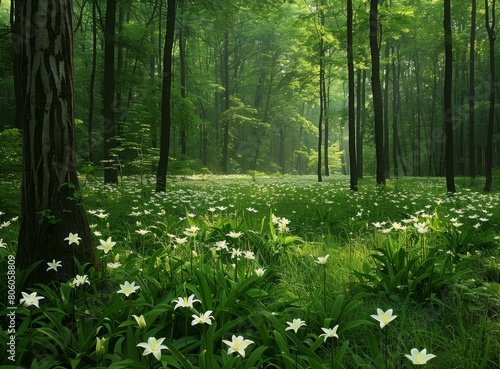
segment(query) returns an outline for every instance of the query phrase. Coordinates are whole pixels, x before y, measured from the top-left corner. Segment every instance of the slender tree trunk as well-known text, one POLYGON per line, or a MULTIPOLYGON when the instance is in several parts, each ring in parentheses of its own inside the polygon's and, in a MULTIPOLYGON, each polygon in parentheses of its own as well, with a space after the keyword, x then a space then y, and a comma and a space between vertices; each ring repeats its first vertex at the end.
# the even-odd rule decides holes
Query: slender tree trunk
POLYGON ((355 112, 355 92, 354 69, 353 46, 353 35, 352 31, 353 11, 352 0, 347 0, 347 51, 348 73, 348 91, 349 95, 348 108, 349 145, 350 178, 350 188, 353 192, 358 190, 358 186, 356 154, 356 137, 355 112))
POLYGON ((104 55, 104 81, 103 104, 104 132, 104 183, 118 183, 118 164, 116 156, 117 154, 113 149, 117 148, 116 133, 115 100, 115 50, 116 0, 108 0, 106 8, 105 38, 104 55))
POLYGON ((455 193, 456 191, 454 179, 454 160, 453 131, 452 92, 452 44, 451 21, 451 11, 450 0, 444 0, 444 22, 443 22, 445 38, 445 69, 444 92, 444 114, 445 136, 445 168, 447 191, 449 193, 455 193))
MULTIPOLYGON (((181 81, 181 98, 184 99, 186 98, 186 59, 185 55, 186 45, 186 38, 184 32, 184 24, 181 23, 179 30, 179 52, 181 81)), ((187 147, 186 124, 188 122, 180 121, 180 135, 181 155, 187 155, 187 147)))
POLYGON ((358 84, 356 90, 356 169, 358 173, 357 178, 363 178, 363 138, 361 134, 361 98, 362 84, 365 82, 362 82, 361 77, 362 76, 361 69, 357 69, 357 76, 358 84))
POLYGON ((496 0, 491 0, 491 15, 490 17, 489 5, 489 1, 485 0, 485 20, 489 43, 489 59, 490 67, 489 104, 490 102, 487 129, 487 135, 485 159, 485 174, 486 180, 484 190, 486 192, 490 192, 492 185, 493 146, 493 137, 495 113, 495 80, 496 78, 495 73, 495 49, 494 51, 495 35, 496 17, 495 10, 496 0))
POLYGON ((475 141, 475 44, 476 22, 476 12, 477 8, 476 4, 476 0, 472 0, 471 21, 470 46, 469 67, 469 153, 469 175, 471 179, 475 179, 476 175, 475 141))
POLYGON ((89 162, 93 163, 93 139, 94 105, 95 101, 94 96, 95 77, 96 73, 97 63, 97 21, 96 0, 91 0, 92 6, 92 65, 90 78, 89 95, 89 113, 87 134, 88 158, 89 162))
MULTIPOLYGON (((318 182, 322 182, 322 154, 321 154, 323 135, 322 137, 323 131, 324 107, 324 101, 323 96, 325 93, 324 88, 323 90, 324 85, 322 82, 324 78, 324 72, 323 59, 320 55, 320 72, 319 70, 320 76, 320 107, 319 111, 318 132, 318 146, 317 151, 318 159, 317 170, 317 174, 318 182)), ((320 51, 322 48, 321 41, 320 43, 320 51)))
POLYGON ((390 179, 390 148, 389 125, 389 96, 390 74, 390 64, 389 60, 391 47, 389 41, 386 41, 385 49, 384 53, 386 66, 385 64, 384 87, 383 92, 384 96, 383 97, 384 135, 384 153, 385 173, 386 179, 390 179))
POLYGON ((386 184, 385 173, 384 146, 383 112, 383 99, 380 78, 380 69, 378 37, 378 0, 371 0, 370 5, 370 46, 372 66, 372 90, 374 110, 375 139, 376 161, 376 180, 377 184, 386 184))
POLYGON ((32 282, 47 282, 56 276, 46 271, 46 262, 56 259, 63 262, 58 274, 60 278, 67 279, 75 274, 73 255, 82 263, 98 264, 90 230, 81 201, 78 196, 79 186, 75 161, 73 79, 73 54, 72 1, 49 0, 43 1, 16 1, 16 30, 20 32, 16 37, 19 52, 17 62, 21 78, 22 94, 15 95, 22 109, 19 119, 23 126, 23 179, 21 193, 21 223, 16 261, 23 270, 38 260, 45 261, 31 274, 32 282), (79 245, 69 245, 65 240, 70 233, 77 233, 81 239, 79 245))
MULTIPOLYGON (((394 47, 391 47, 391 53, 393 58, 392 65, 392 88, 393 92, 392 101, 392 138, 393 142, 392 146, 393 167, 394 173, 394 177, 398 178, 399 174, 398 161, 397 148, 398 150, 398 129, 397 125, 398 119, 399 95, 399 70, 400 69, 396 70, 394 54, 394 47)), ((399 64, 399 58, 398 61, 399 64)))
MULTIPOLYGON (((230 94, 229 71, 229 33, 227 30, 224 35, 224 61, 223 65, 224 79, 224 109, 225 111, 229 110, 230 106, 230 94)), ((222 168, 223 174, 228 174, 228 157, 229 135, 229 120, 225 119, 223 127, 223 139, 222 162, 222 168)))
POLYGON ((164 51, 163 60, 163 76, 162 80, 161 121, 160 144, 160 156, 157 170, 156 181, 156 192, 165 192, 166 188, 166 177, 168 168, 168 164, 170 144, 171 116, 171 90, 172 68, 172 52, 174 40, 176 9, 176 0, 167 0, 167 13, 166 30, 164 51))

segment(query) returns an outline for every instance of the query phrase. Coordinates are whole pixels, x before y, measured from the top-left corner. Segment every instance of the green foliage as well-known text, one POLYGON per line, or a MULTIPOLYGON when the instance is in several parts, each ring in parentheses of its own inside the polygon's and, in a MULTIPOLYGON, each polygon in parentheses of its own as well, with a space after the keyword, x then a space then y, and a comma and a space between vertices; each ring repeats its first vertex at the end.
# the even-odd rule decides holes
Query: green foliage
POLYGON ((22 163, 22 150, 21 135, 18 129, 7 129, 0 133, 0 171, 3 175, 3 179, 12 179, 21 177, 22 163))
MULTIPOLYGON (((172 177, 166 194, 152 194, 150 184, 131 177, 118 188, 87 181, 84 189, 96 245, 102 245, 109 236, 116 243, 107 254, 98 248, 103 271, 74 261, 77 274, 87 276, 89 281, 73 287, 72 281, 41 284, 28 288, 23 284, 31 270, 16 271, 18 301, 21 291, 41 295, 40 308, 17 305, 16 364, 35 367, 116 368, 277 368, 384 367, 387 351, 391 368, 409 366, 404 354, 414 347, 425 348, 438 356, 430 362, 429 367, 492 367, 498 360, 500 313, 498 306, 500 274, 497 260, 488 256, 498 256, 495 230, 485 219, 480 226, 484 239, 472 239, 468 231, 477 222, 474 216, 483 204, 495 202, 494 196, 467 191, 467 196, 441 199, 432 182, 401 181, 379 192, 374 190, 353 194, 346 190, 345 180, 329 178, 324 184, 313 183, 312 178, 282 176, 272 179, 261 175, 221 177, 205 175, 172 177), (160 361, 136 345, 150 337, 165 338, 160 361), (378 309, 393 309, 397 319, 381 330, 371 317, 378 309), (245 356, 228 352, 229 346, 223 340, 231 341, 233 335, 253 341, 245 350, 245 356), (140 288, 128 296, 119 292, 127 280, 140 288), (194 317, 209 312, 211 324, 192 324, 194 317), (178 301, 191 296, 197 300, 190 307, 176 306, 178 301), (324 338, 323 329, 337 327, 337 337, 324 338), (295 331, 290 329, 295 318, 305 323, 295 331), (97 338, 104 339, 103 351, 96 352, 97 338), (132 315, 144 317, 145 327, 141 327, 132 315), (358 283, 351 273, 359 265, 358 283), (459 221, 453 218, 457 212, 462 213, 459 221), (466 246, 472 240, 476 249, 466 246)), ((0 247, 1 266, 15 250, 14 224, 0 228, 6 237, 6 248, 0 247)), ((1 295, 6 296, 8 287, 2 287, 1 295)), ((6 340, 6 333, 2 330, 0 339, 6 340)), ((0 364, 13 365, 6 358, 0 364)))

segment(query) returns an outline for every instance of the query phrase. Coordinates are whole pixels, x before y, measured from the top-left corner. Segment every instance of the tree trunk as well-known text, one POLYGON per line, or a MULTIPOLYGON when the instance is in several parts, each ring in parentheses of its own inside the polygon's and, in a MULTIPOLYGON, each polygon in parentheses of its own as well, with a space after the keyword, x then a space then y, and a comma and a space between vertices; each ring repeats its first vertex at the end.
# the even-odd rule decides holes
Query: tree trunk
POLYGON ((166 192, 166 177, 167 173, 170 143, 171 115, 171 94, 172 60, 172 52, 174 40, 176 9, 176 0, 167 0, 167 13, 166 30, 164 50, 163 61, 163 77, 162 81, 161 118, 160 147, 160 154, 156 178, 156 192, 166 192))
POLYGON ((389 41, 386 41, 384 56, 386 65, 385 66, 384 84, 383 95, 383 102, 384 138, 384 161, 386 170, 385 173, 386 179, 390 179, 390 151, 389 124, 389 104, 390 66, 389 58, 390 56, 390 49, 391 49, 389 41))
MULTIPOLYGON (((184 33, 184 24, 181 23, 179 30, 179 56, 180 66, 181 98, 184 99, 186 98, 186 60, 185 56, 186 44, 186 39, 184 33)), ((187 155, 187 145, 186 128, 187 122, 181 121, 180 124, 180 135, 181 155, 187 155)))
POLYGON ((95 104, 94 93, 95 79, 97 64, 97 21, 96 0, 91 0, 92 4, 92 65, 90 78, 89 95, 89 113, 87 135, 88 159, 91 164, 93 161, 93 134, 94 102, 95 104))
POLYGON ((489 109, 487 131, 487 135, 485 159, 485 174, 486 180, 484 190, 486 192, 490 192, 492 185, 492 175, 493 153, 493 134, 494 128, 495 106, 495 52, 494 48, 495 38, 495 21, 496 17, 495 10, 495 6, 496 0, 492 0, 491 18, 490 16, 488 0, 485 0, 485 19, 489 42, 489 57, 490 69, 489 102, 490 104, 489 109))
POLYGON ((347 0, 347 50, 348 72, 348 92, 349 96, 348 107, 349 146, 350 181, 350 189, 353 191, 358 191, 357 167, 356 156, 356 137, 355 112, 355 93, 354 70, 353 47, 353 35, 352 31, 353 13, 352 0, 347 0))
POLYGON ((444 114, 445 136, 445 168, 447 191, 449 193, 455 193, 456 191, 454 180, 453 133, 452 90, 452 44, 450 0, 444 0, 444 22, 443 22, 445 38, 445 67, 444 90, 444 114))
POLYGON ((471 179, 475 179, 476 175, 475 141, 475 44, 476 22, 476 0, 472 0, 471 21, 470 46, 469 75, 469 174, 471 179))
MULTIPOLYGON (((225 111, 229 110, 230 106, 230 94, 229 71, 229 33, 227 30, 224 35, 224 52, 223 59, 224 89, 225 87, 224 96, 224 109, 225 111)), ((223 139, 222 162, 222 168, 223 174, 228 174, 228 157, 229 135, 229 120, 225 119, 223 127, 223 139)))
POLYGON ((379 56, 378 33, 378 0, 372 0, 370 3, 370 47, 372 67, 372 88, 374 111, 374 129, 376 157, 376 180, 377 184, 386 184, 385 171, 384 148, 383 110, 383 101, 381 84, 380 79, 380 65, 379 56))
POLYGON ((116 134, 115 99, 115 54, 114 47, 115 49, 116 4, 116 0, 107 0, 106 12, 104 56, 104 76, 103 107, 104 129, 104 183, 118 183, 118 170, 117 153, 112 151, 117 147, 116 134))
POLYGON ((19 118, 23 126, 23 178, 21 196, 21 224, 16 259, 19 266, 23 269, 40 260, 44 261, 31 276, 31 282, 47 282, 54 279, 55 275, 46 271, 46 263, 55 259, 63 263, 58 275, 65 280, 75 275, 73 256, 77 257, 80 263, 98 264, 90 230, 78 193, 79 188, 75 160, 73 85, 73 56, 72 1, 49 0, 45 2, 35 1, 16 1, 18 33, 19 60, 17 60, 23 93, 16 96, 16 100, 24 107, 19 118), (70 233, 77 233, 80 238, 79 245, 69 245, 65 239, 70 233))

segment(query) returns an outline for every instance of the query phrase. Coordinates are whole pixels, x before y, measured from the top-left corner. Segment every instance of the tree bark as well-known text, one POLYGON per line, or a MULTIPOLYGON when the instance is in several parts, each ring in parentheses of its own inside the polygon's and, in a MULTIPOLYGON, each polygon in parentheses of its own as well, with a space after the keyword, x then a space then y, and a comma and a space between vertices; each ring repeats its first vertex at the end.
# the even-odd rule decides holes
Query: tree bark
POLYGON ((376 158, 376 183, 385 185, 386 181, 385 174, 384 145, 383 110, 383 100, 380 76, 379 46, 378 43, 378 0, 372 0, 370 3, 370 37, 369 35, 372 67, 372 90, 374 110, 374 127, 376 158))
MULTIPOLYGON (((224 109, 225 111, 229 110, 230 106, 230 94, 229 71, 229 33, 227 30, 224 35, 224 47, 223 64, 224 86, 225 89, 224 94, 224 109)), ((228 174, 228 157, 229 135, 229 121, 230 120, 226 119, 223 126, 223 138, 222 161, 222 168, 223 174, 228 174)))
POLYGON ((104 49, 104 78, 103 107, 104 129, 104 183, 118 183, 118 163, 116 159, 116 154, 113 149, 117 148, 116 133, 115 100, 115 50, 116 6, 116 0, 108 0, 106 8, 106 19, 104 35, 105 42, 104 49))
MULTIPOLYGON (((19 118, 23 128, 23 179, 21 193, 21 222, 16 260, 19 266, 23 269, 40 260, 48 262, 54 259, 63 262, 58 274, 61 279, 67 279, 75 275, 73 256, 77 257, 80 263, 98 264, 87 219, 78 194, 79 186, 75 164, 73 73, 73 56, 72 1, 49 0, 44 2, 31 0, 27 1, 16 1, 18 31, 16 47, 19 47, 18 67, 21 77, 22 93, 16 94, 16 99, 23 108, 19 118), (77 233, 80 238, 79 245, 70 245, 64 240, 70 233, 77 233)), ((31 283, 52 281, 56 275, 46 272, 46 263, 42 263, 31 275, 31 283)))
MULTIPOLYGON (((186 98, 186 60, 185 56, 186 44, 186 39, 184 33, 184 24, 181 22, 179 29, 179 52, 180 66, 181 98, 184 99, 186 98)), ((180 137, 179 137, 181 148, 181 155, 187 155, 187 141, 186 128, 187 122, 181 121, 180 124, 180 137)))
POLYGON ((477 8, 476 4, 476 0, 472 0, 471 21, 469 68, 469 140, 469 174, 470 178, 475 179, 476 175, 475 140, 475 44, 476 22, 476 12, 477 8))
POLYGON ((171 90, 172 68, 172 52, 174 40, 176 9, 176 0, 167 0, 167 16, 165 42, 163 58, 162 98, 161 103, 161 121, 160 144, 160 156, 157 170, 156 181, 156 192, 166 192, 166 177, 168 168, 168 164, 170 143, 171 117, 171 90))
POLYGON ((444 89, 444 115, 445 137, 445 168, 447 191, 449 193, 455 193, 456 191, 454 179, 454 160, 453 131, 452 92, 452 43, 451 20, 451 11, 450 0, 444 0, 444 23, 443 21, 445 40, 445 66, 444 89))
POLYGON ((490 14, 488 0, 485 0, 485 15, 486 29, 488 34, 489 46, 490 81, 489 88, 489 109, 487 129, 487 136, 485 158, 485 176, 486 178, 484 190, 486 192, 490 192, 492 185, 493 146, 493 133, 494 129, 495 107, 495 52, 494 48, 495 38, 495 24, 496 20, 495 7, 496 0, 492 0, 491 11, 491 17, 490 14))
POLYGON ((348 116, 349 138, 349 153, 350 175, 350 189, 353 191, 358 191, 358 186, 356 154, 356 136, 355 113, 355 98, 356 100, 355 91, 354 70, 353 47, 353 35, 352 31, 353 15, 353 11, 352 0, 347 0, 347 50, 348 72, 348 116))
POLYGON ((94 103, 95 103, 94 94, 95 79, 97 64, 97 21, 96 0, 91 0, 92 6, 92 65, 90 78, 89 95, 89 113, 87 133, 88 160, 91 164, 93 161, 93 150, 94 152, 93 141, 94 103))

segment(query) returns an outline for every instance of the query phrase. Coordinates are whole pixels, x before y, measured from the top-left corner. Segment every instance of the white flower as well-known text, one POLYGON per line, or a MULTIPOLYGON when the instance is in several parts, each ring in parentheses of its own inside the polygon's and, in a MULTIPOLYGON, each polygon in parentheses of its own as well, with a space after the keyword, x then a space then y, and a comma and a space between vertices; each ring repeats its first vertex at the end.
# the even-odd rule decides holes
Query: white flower
POLYGON ((259 268, 254 271, 254 272, 258 277, 262 277, 266 271, 266 269, 259 268))
POLYGON ((243 233, 241 232, 235 232, 231 231, 225 235, 231 238, 236 239, 243 235, 243 233))
POLYGON ((150 233, 150 231, 148 230, 141 229, 134 231, 142 236, 147 235, 145 234, 150 233))
POLYGON ((100 241, 100 245, 96 247, 98 248, 97 249, 103 250, 106 255, 113 247, 116 243, 116 242, 111 241, 111 237, 108 237, 106 241, 101 239, 100 241))
POLYGON ((324 337, 324 341, 325 343, 328 338, 332 338, 334 337, 338 338, 337 332, 336 334, 339 325, 337 325, 332 328, 333 329, 327 328, 320 328, 325 332, 318 337, 324 337))
POLYGON ((4 242, 2 237, 0 240, 0 248, 5 248, 7 247, 7 243, 4 242))
POLYGON ((154 337, 148 337, 148 343, 144 342, 137 344, 137 347, 141 347, 145 349, 143 353, 143 356, 147 355, 152 353, 155 357, 157 360, 161 360, 161 350, 164 349, 168 349, 167 346, 162 344, 162 342, 166 339, 164 338, 157 339, 154 337))
POLYGON ((72 234, 74 233, 69 233, 69 236, 63 240, 68 241, 69 245, 73 244, 74 243, 78 245, 79 245, 79 241, 82 239, 78 236, 78 233, 72 234))
POLYGON ((328 254, 323 257, 318 257, 316 261, 315 259, 315 263, 322 265, 327 263, 328 257, 329 259, 329 254, 328 254))
POLYGON ((194 225, 188 228, 185 228, 184 234, 190 237, 195 237, 200 229, 200 228, 194 225))
POLYGON ((232 341, 224 340, 223 341, 225 344, 229 346, 228 353, 229 354, 234 353, 232 352, 237 352, 243 357, 245 357, 245 350, 249 345, 254 343, 253 341, 246 339, 245 340, 243 336, 237 336, 237 338, 234 334, 232 337, 232 341))
POLYGON ((30 294, 23 292, 22 293, 23 298, 20 299, 20 303, 21 303, 26 307, 33 306, 31 305, 38 307, 39 309, 39 300, 43 299, 45 298, 43 296, 39 296, 38 297, 36 292, 34 292, 30 294))
POLYGON ((250 260, 255 260, 255 256, 254 252, 250 251, 243 251, 245 259, 250 260))
POLYGON ((193 319, 192 324, 193 326, 197 324, 206 324, 211 325, 214 318, 211 314, 212 314, 212 311, 208 310, 207 312, 198 314, 199 315, 194 314, 192 315, 193 319))
POLYGON ((138 325, 139 329, 142 329, 146 327, 146 323, 145 319, 143 315, 138 316, 136 315, 132 315, 132 316, 136 321, 138 325))
POLYGON ((297 319, 293 319, 293 321, 291 322, 286 322, 289 326, 284 330, 294 330, 295 333, 297 333, 298 329, 303 326, 306 326, 306 322, 298 318, 297 319))
POLYGON ((56 261, 54 258, 52 262, 48 262, 47 265, 49 266, 46 271, 53 270, 57 272, 57 268, 58 268, 62 266, 61 263, 63 262, 59 261, 56 261))
POLYGON ((176 303, 174 310, 178 308, 179 307, 186 307, 193 308, 194 301, 195 302, 201 302, 200 300, 196 299, 194 294, 192 294, 188 297, 178 297, 177 300, 175 300, 171 301, 176 303))
POLYGON ((385 312, 383 311, 379 308, 377 308, 377 315, 371 315, 372 318, 376 320, 380 323, 380 327, 381 329, 386 325, 388 324, 397 317, 396 315, 392 315, 393 311, 393 309, 389 309, 385 312))
POLYGON ((119 268, 122 264, 119 262, 108 262, 107 265, 110 269, 115 269, 119 268))
POLYGON ((433 354, 427 354, 427 350, 425 348, 421 351, 415 348, 414 348, 410 351, 411 355, 405 354, 406 357, 411 360, 414 365, 423 365, 427 363, 427 361, 435 357, 437 357, 433 354))
POLYGON ((84 284, 85 283, 90 284, 90 282, 87 275, 76 275, 74 279, 70 284, 71 287, 77 287, 84 284))
POLYGON ((140 287, 135 285, 135 282, 130 283, 127 281, 125 281, 124 284, 120 284, 120 290, 117 291, 117 293, 123 293, 127 297, 131 294, 136 292, 140 287))

